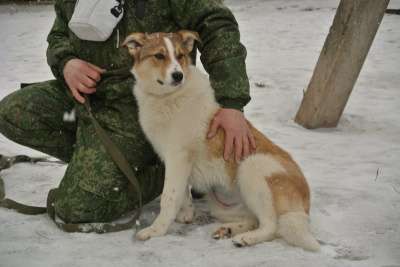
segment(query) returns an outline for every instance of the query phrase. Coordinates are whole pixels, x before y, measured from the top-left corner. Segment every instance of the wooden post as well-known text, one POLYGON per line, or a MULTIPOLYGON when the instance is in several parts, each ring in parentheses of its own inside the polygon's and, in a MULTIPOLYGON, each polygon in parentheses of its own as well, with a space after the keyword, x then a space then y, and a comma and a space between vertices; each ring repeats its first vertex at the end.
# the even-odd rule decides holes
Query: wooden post
POLYGON ((389 2, 389 0, 341 0, 329 33, 326 39, 310 82, 299 109, 295 118, 295 121, 306 128, 336 127, 342 114, 369 50, 389 2))

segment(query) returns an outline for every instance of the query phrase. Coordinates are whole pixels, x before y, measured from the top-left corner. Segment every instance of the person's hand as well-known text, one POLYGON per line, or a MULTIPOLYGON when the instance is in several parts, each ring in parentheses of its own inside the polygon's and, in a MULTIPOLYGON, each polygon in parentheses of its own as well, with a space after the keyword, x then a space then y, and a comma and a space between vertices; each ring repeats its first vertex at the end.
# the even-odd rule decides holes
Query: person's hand
POLYGON ((64 78, 73 96, 78 102, 83 103, 85 102, 85 98, 81 94, 91 94, 96 92, 96 87, 97 82, 101 80, 101 74, 106 71, 88 62, 78 59, 70 59, 65 65, 63 71, 64 78))
POLYGON ((251 153, 255 151, 256 147, 256 143, 254 137, 251 132, 250 128, 242 112, 234 109, 227 109, 221 108, 215 115, 211 123, 209 131, 207 137, 211 138, 215 136, 219 128, 222 127, 225 133, 224 155, 224 159, 228 161, 233 151, 235 158, 236 162, 238 162, 242 159, 246 157, 251 153))

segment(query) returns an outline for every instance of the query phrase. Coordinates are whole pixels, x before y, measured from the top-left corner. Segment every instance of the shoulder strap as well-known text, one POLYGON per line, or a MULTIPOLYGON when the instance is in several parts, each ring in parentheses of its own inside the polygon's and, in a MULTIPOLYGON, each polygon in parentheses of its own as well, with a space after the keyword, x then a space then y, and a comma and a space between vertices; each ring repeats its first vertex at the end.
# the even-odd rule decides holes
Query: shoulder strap
POLYGON ((136 3, 136 9, 135 16, 139 19, 143 19, 145 15, 145 9, 146 1, 144 0, 137 0, 136 3))

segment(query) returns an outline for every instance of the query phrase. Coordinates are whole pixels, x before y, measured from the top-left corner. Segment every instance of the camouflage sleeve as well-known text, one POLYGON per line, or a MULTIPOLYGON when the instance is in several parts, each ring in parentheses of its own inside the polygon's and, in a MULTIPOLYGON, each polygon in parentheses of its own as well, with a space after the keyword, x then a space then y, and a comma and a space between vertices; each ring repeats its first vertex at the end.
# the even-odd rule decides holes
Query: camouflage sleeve
POLYGON ((181 28, 196 31, 200 34, 201 42, 198 47, 201 53, 201 60, 206 70, 210 76, 211 85, 215 91, 216 99, 223 107, 228 108, 242 109, 250 100, 249 91, 249 83, 246 71, 245 61, 246 55, 246 49, 240 42, 240 35, 237 23, 231 11, 218 0, 171 0, 172 10, 175 20, 181 28))
POLYGON ((56 18, 49 34, 47 38, 48 46, 46 54, 47 58, 48 65, 50 66, 52 72, 57 79, 63 80, 63 68, 67 61, 71 59, 76 57, 76 54, 71 43, 70 44, 69 35, 68 24, 67 19, 65 15, 62 10, 63 5, 61 0, 55 0, 55 6, 56 18))

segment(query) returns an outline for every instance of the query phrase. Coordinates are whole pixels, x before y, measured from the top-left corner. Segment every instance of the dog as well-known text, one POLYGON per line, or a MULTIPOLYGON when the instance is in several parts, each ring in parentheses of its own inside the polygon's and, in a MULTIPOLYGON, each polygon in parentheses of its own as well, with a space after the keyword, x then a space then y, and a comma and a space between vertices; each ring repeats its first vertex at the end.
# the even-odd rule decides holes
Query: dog
POLYGON ((160 202, 160 212, 152 225, 137 232, 136 237, 140 240, 165 235, 173 220, 184 223, 190 223, 194 216, 194 208, 191 200, 190 186, 198 191, 207 193, 211 214, 223 223, 212 235, 215 239, 230 238, 237 247, 248 246, 281 237, 290 244, 312 251, 319 251, 319 244, 309 230, 310 191, 305 178, 299 167, 289 154, 272 142, 248 122, 256 142, 256 152, 239 162, 223 160, 224 140, 224 131, 219 129, 216 136, 210 139, 206 137, 210 122, 221 107, 216 101, 208 77, 190 63, 190 54, 196 41, 200 41, 198 33, 184 30, 174 33, 131 33, 123 43, 135 61, 131 71, 137 81, 133 90, 138 106, 140 124, 146 136, 165 165, 166 169, 164 186, 160 202))

